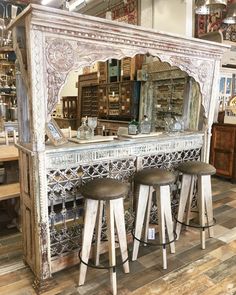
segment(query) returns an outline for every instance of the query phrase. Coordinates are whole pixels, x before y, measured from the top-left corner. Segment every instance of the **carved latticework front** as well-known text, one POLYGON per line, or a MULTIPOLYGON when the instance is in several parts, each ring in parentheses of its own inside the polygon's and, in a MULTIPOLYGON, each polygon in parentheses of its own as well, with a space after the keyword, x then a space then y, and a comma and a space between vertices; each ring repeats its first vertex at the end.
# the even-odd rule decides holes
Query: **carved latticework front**
MULTIPOLYGON (((127 232, 131 231, 133 227, 134 216, 133 207, 133 189, 132 180, 134 173, 138 170, 137 163, 141 162, 143 168, 154 167, 165 168, 173 170, 177 164, 183 161, 194 160, 199 160, 201 148, 194 149, 139 157, 138 162, 136 157, 131 157, 120 159, 115 159, 110 161, 96 162, 90 165, 81 165, 64 169, 48 170, 47 174, 48 186, 48 213, 50 233, 51 257, 58 257, 79 249, 81 245, 81 238, 83 219, 83 199, 80 193, 80 188, 82 184, 96 178, 101 178, 110 177, 118 179, 122 181, 130 183, 130 193, 125 202, 125 206, 126 210, 125 215, 127 232)), ((172 201, 173 213, 178 203, 178 184, 172 188, 172 201)), ((157 223, 157 208, 155 203, 153 203, 151 215, 151 223, 157 223)), ((106 226, 104 218, 102 237, 106 238, 106 226)))

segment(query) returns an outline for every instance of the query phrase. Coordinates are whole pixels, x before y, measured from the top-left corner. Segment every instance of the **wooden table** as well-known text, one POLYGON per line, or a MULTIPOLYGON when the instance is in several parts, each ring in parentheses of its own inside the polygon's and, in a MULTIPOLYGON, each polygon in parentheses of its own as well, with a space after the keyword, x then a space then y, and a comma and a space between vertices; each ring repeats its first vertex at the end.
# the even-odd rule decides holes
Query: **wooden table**
POLYGON ((18 149, 13 145, 0 145, 0 160, 3 164, 4 170, 4 183, 0 187, 1 192, 0 195, 0 199, 5 202, 5 208, 12 221, 6 227, 12 227, 19 226, 18 220, 20 204, 19 200, 10 201, 12 198, 19 197, 20 193, 19 179, 19 175, 18 160, 19 156, 18 149))
POLYGON ((11 145, 0 145, 0 162, 5 162, 18 160, 19 155, 18 150, 15 146, 11 145))
POLYGON ((4 145, 0 146, 0 162, 3 162, 3 166, 5 171, 4 176, 4 183, 10 183, 17 182, 19 181, 19 177, 18 158, 19 158, 18 149, 13 145, 4 145))

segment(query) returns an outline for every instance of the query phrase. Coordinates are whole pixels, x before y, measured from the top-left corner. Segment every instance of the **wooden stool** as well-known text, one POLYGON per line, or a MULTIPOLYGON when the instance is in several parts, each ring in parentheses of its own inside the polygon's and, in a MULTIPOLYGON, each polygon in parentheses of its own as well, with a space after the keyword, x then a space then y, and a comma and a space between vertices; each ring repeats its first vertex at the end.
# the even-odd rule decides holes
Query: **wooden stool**
POLYGON ((203 162, 195 161, 181 163, 177 168, 182 174, 183 172, 179 204, 176 227, 177 240, 180 234, 182 224, 186 226, 190 226, 202 229, 201 234, 201 245, 202 249, 205 249, 205 228, 208 228, 209 232, 209 237, 213 237, 213 230, 212 226, 214 225, 215 221, 213 217, 212 197, 211 182, 211 175, 215 174, 216 170, 212 165, 203 162), (193 196, 193 191, 195 179, 197 179, 197 200, 199 215, 199 225, 189 225, 189 221, 190 217, 191 207, 193 196), (184 213, 186 209, 185 222, 184 221, 184 213))
POLYGON ((106 212, 109 252, 109 267, 103 267, 110 269, 110 278, 113 295, 117 294, 116 269, 115 240, 115 223, 116 225, 116 230, 119 241, 120 248, 124 272, 129 274, 129 267, 126 235, 124 213, 123 199, 128 193, 128 185, 114 179, 105 178, 103 179, 96 179, 86 184, 82 188, 82 195, 86 198, 85 203, 85 210, 84 227, 81 254, 81 261, 79 279, 79 285, 84 285, 88 263, 94 230, 95 228, 96 219, 97 217, 96 233, 95 256, 95 265, 99 265, 100 246, 101 238, 103 206, 105 201, 106 208, 106 212))
POLYGON ((147 244, 149 221, 152 202, 152 196, 154 191, 156 191, 157 204, 158 210, 158 226, 159 230, 160 244, 159 244, 162 248, 163 268, 167 269, 166 244, 170 244, 171 253, 175 253, 175 246, 174 241, 175 239, 173 229, 173 225, 171 209, 170 188, 170 184, 174 182, 176 178, 174 173, 168 171, 163 169, 153 168, 145 169, 139 172, 135 176, 134 181, 140 185, 136 213, 133 251, 132 260, 136 260, 137 258, 140 242, 147 244), (141 240, 143 225, 145 217, 145 212, 146 214, 145 226, 144 233, 144 240, 141 240), (166 242, 166 228, 168 233, 169 243, 166 242))

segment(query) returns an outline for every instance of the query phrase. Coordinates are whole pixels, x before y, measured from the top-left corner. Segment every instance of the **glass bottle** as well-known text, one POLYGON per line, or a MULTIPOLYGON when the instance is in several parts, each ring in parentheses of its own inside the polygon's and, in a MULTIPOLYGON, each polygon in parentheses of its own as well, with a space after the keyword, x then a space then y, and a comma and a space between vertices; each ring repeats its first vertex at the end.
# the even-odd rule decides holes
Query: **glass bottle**
POLYGON ((78 128, 77 133, 77 138, 83 140, 91 139, 92 137, 92 129, 87 125, 86 120, 87 120, 84 116, 82 119, 82 123, 80 127, 78 128))
POLYGON ((129 123, 128 128, 128 134, 133 135, 139 134, 138 133, 139 129, 139 124, 135 119, 135 118, 129 123))
POLYGON ((145 134, 149 134, 151 131, 151 123, 146 115, 144 115, 144 117, 140 124, 140 133, 145 134))

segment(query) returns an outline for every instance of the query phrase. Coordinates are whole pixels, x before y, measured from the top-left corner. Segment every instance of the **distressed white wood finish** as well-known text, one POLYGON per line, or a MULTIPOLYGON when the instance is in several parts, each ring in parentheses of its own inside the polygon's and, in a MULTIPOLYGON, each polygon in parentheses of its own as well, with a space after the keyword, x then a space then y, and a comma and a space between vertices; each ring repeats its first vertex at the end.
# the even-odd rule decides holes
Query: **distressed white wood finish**
MULTIPOLYGON (((192 177, 191 175, 183 174, 182 179, 180 196, 179 200, 179 204, 177 218, 178 222, 176 224, 176 231, 177 239, 179 239, 182 226, 182 225, 180 224, 184 222, 184 216, 186 205, 188 201, 189 198, 193 198, 190 195, 192 184, 191 186, 192 181, 192 177)), ((190 209, 190 206, 188 206, 188 209, 190 209)), ((190 215, 187 212, 188 216, 190 215)))
MULTIPOLYGON (((29 249, 25 253, 26 261, 34 271, 36 278, 35 283, 40 289, 42 281, 49 278, 55 270, 51 252, 51 243, 49 227, 48 204, 48 182, 47 178, 51 170, 56 171, 68 167, 78 166, 82 163, 90 165, 95 161, 108 162, 123 157, 136 160, 138 170, 149 165, 148 155, 152 155, 150 166, 155 165, 155 160, 163 153, 185 151, 202 147, 202 159, 208 161, 210 141, 210 132, 217 95, 220 62, 222 55, 229 48, 221 44, 216 44, 202 40, 190 39, 174 35, 160 33, 156 31, 121 23, 37 5, 29 5, 12 23, 10 27, 13 31, 14 45, 22 77, 17 79, 17 92, 22 96, 18 97, 19 107, 19 143, 22 148, 21 160, 27 152, 28 161, 24 163, 20 160, 21 175, 27 175, 27 182, 31 183, 30 189, 26 194, 22 185, 23 207, 23 215, 27 216, 23 221, 24 249, 29 249), (132 57, 137 54, 148 54, 155 56, 185 71, 199 83, 202 94, 202 102, 205 120, 204 129, 204 143, 201 136, 170 138, 150 143, 136 142, 132 145, 123 143, 124 147, 120 144, 106 148, 106 145, 92 146, 84 148, 74 145, 57 148, 46 148, 44 139, 45 133, 45 124, 48 120, 59 98, 58 94, 66 81, 70 71, 89 65, 96 61, 104 61, 110 58, 132 57)), ((164 165, 169 165, 167 160, 164 165)))
MULTIPOLYGON (((137 205, 134 236, 137 238, 134 239, 132 259, 134 262, 137 258, 140 242, 137 240, 141 240, 147 242, 151 206, 153 194, 152 194, 155 189, 156 193, 157 207, 158 220, 158 224, 159 240, 160 244, 164 244, 167 242, 166 235, 166 231, 167 229, 168 240, 170 241, 174 241, 174 237, 173 224, 171 208, 170 191, 169 185, 161 186, 155 186, 155 187, 144 185, 140 185, 137 205), (143 226, 144 228, 144 233, 142 237, 143 226), (145 217, 145 212, 146 214, 146 220, 145 217)), ((163 269, 167 269, 167 262, 166 245, 163 245, 162 247, 163 269)), ((171 242, 170 247, 171 253, 175 253, 175 246, 174 242, 171 242)))
POLYGON ((99 201, 99 205, 98 210, 95 233, 96 238, 95 242, 94 251, 94 263, 97 267, 99 265, 100 261, 101 241, 102 227, 103 209, 103 201, 99 201))
POLYGON ((137 260, 138 252, 141 238, 143 226, 145 215, 146 210, 148 202, 149 192, 149 186, 144 185, 140 185, 139 189, 139 193, 137 205, 136 214, 135 227, 134 234, 136 238, 135 240, 134 238, 133 248, 132 259, 133 261, 137 260))
MULTIPOLYGON (((213 215, 212 194, 211 185, 211 175, 191 175, 183 174, 182 181, 182 185, 180 195, 178 212, 177 217, 178 222, 176 223, 176 229, 177 239, 179 239, 182 225, 179 222, 182 222, 188 225, 189 224, 189 220, 192 198, 193 200, 193 184, 196 177, 197 179, 197 205, 199 213, 199 225, 203 227, 214 224, 213 215)), ((205 243, 206 237, 205 229, 200 229, 200 235, 201 245, 202 249, 205 249, 205 243)), ((214 235, 213 227, 208 227, 209 237, 213 237, 214 235)))
POLYGON ((116 199, 112 201, 114 206, 114 217, 116 226, 116 230, 119 242, 120 250, 123 263, 126 259, 127 260, 124 264, 123 265, 124 271, 125 273, 129 273, 129 261, 127 259, 128 258, 127 243, 126 232, 125 228, 124 209, 123 198, 119 198, 121 199, 116 199))
POLYGON ((80 264, 79 282, 79 286, 83 285, 84 284, 87 270, 87 265, 83 264, 85 263, 87 264, 89 259, 92 242, 93 233, 94 231, 97 213, 99 201, 90 199, 86 199, 85 202, 86 202, 85 209, 84 229, 83 234, 83 240, 81 254, 81 259, 85 262, 80 264))
MULTIPOLYGON (((154 188, 153 187, 149 187, 149 191, 148 202, 146 211, 145 224, 144 237, 144 241, 147 242, 148 238, 148 232, 150 220, 150 216, 152 204, 152 195, 154 191, 154 188)), ((144 245, 146 245, 145 243, 144 245)))

